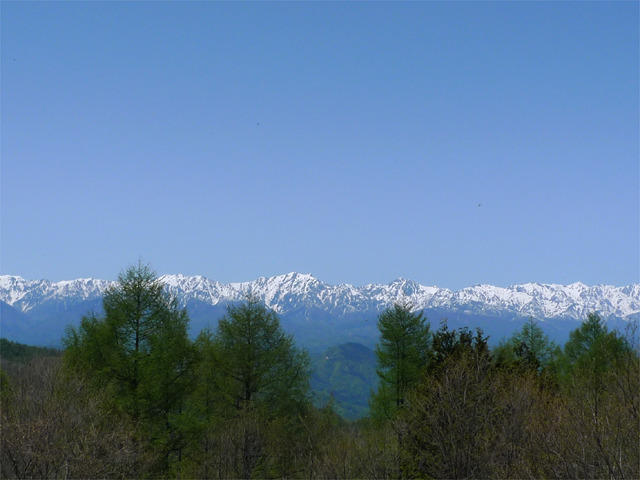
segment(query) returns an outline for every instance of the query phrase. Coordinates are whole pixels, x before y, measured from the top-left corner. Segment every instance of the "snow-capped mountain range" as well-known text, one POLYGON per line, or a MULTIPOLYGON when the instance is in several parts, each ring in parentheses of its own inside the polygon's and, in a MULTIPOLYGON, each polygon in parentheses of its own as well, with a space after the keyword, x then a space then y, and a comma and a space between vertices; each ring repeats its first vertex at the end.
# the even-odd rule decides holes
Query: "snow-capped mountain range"
MULTIPOLYGON (((607 285, 588 286, 579 282, 567 285, 528 283, 504 287, 478 285, 455 291, 434 286, 424 286, 410 280, 398 279, 388 284, 371 284, 359 287, 348 284, 332 285, 325 284, 311 275, 292 272, 267 278, 262 277, 250 282, 224 284, 201 276, 164 275, 159 278, 185 305, 194 300, 212 305, 243 300, 249 295, 256 297, 278 313, 284 314, 302 307, 312 307, 341 314, 359 311, 381 310, 397 302, 408 302, 416 310, 436 308, 489 313, 508 313, 540 319, 561 317, 579 320, 591 312, 597 312, 604 317, 626 318, 640 312, 640 283, 619 287, 607 285)), ((79 302, 101 298, 106 289, 115 282, 90 278, 56 282, 44 280, 30 281, 18 276, 0 275, 0 300, 24 313, 44 302, 59 301, 79 302)))

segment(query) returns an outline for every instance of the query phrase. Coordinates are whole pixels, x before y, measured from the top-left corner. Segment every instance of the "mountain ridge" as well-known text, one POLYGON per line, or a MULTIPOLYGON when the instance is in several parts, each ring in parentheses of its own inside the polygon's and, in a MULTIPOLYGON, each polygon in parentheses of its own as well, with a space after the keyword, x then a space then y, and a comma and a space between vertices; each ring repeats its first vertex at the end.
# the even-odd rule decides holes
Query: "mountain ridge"
MULTIPOLYGON (((332 285, 322 282, 310 274, 291 272, 246 282, 222 283, 200 275, 165 274, 159 277, 161 282, 186 305, 191 301, 199 301, 213 306, 242 300, 252 295, 279 313, 287 313, 300 308, 317 308, 337 315, 362 311, 381 310, 397 302, 409 303, 416 310, 439 308, 467 312, 481 312, 485 314, 515 314, 519 316, 532 316, 538 319, 557 318, 581 319, 594 310, 604 317, 624 319, 640 313, 640 283, 623 286, 601 285, 588 286, 578 281, 568 285, 536 283, 532 282, 504 287, 482 284, 456 290, 422 285, 414 281, 400 278, 386 284, 369 284, 359 287, 346 283, 332 285)), ((60 301, 81 302, 100 298, 106 289, 115 282, 91 278, 51 282, 47 280, 27 280, 19 276, 0 275, 0 300, 24 314, 42 303, 60 301)))

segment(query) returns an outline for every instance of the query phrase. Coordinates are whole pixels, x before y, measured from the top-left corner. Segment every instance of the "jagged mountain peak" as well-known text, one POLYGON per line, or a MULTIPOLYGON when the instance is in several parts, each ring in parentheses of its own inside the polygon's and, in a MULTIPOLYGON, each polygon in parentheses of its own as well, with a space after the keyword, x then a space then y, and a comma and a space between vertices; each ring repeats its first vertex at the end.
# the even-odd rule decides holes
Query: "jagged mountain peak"
MULTIPOLYGON (((158 278, 185 304, 195 300, 213 305, 223 302, 234 302, 253 296, 280 313, 302 309, 319 309, 335 315, 358 311, 378 311, 398 302, 411 304, 416 310, 432 308, 481 312, 487 314, 507 313, 522 316, 533 316, 537 318, 584 318, 588 312, 597 311, 605 317, 623 318, 640 313, 640 284, 619 287, 604 285, 590 286, 577 282, 568 285, 527 283, 503 287, 481 284, 454 291, 433 286, 424 286, 410 279, 398 278, 387 284, 369 284, 359 288, 350 284, 328 285, 308 273, 289 272, 284 274, 259 278, 254 281, 224 284, 200 275, 166 274, 158 278)), ((99 298, 112 282, 90 278, 53 282, 45 280, 30 281, 15 275, 0 275, 0 300, 24 312, 39 303, 61 299, 89 300, 99 298)))
POLYGON ((47 302, 62 299, 72 299, 76 301, 83 301, 101 297, 104 292, 112 282, 90 278, 86 278, 53 282, 46 280, 29 281, 19 276, 0 275, 0 300, 24 312, 31 310, 34 306, 47 302))
POLYGON ((194 286, 212 283, 216 284, 220 282, 213 281, 201 275, 190 276, 181 274, 165 274, 158 277, 161 282, 170 287, 177 287, 183 285, 187 285, 194 286))
POLYGON ((22 282, 26 282, 26 281, 23 277, 15 275, 0 275, 0 286, 3 285, 11 283, 22 282))
POLYGON ((243 282, 239 285, 259 285, 282 286, 288 286, 292 288, 298 288, 310 285, 325 285, 312 275, 307 273, 288 272, 290 273, 277 275, 269 277, 260 277, 254 281, 250 282, 243 282))

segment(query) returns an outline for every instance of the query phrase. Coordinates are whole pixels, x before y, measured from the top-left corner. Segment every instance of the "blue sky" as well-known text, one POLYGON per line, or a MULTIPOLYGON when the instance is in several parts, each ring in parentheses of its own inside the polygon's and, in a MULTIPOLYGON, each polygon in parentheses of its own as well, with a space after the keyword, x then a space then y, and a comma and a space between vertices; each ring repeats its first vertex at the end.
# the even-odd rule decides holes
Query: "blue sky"
POLYGON ((201 274, 222 281, 239 281, 291 271, 308 272, 329 283, 388 282, 399 276, 454 289, 479 283, 502 285, 531 281, 626 284, 639 281, 639 235, 638 2, 424 3, 78 3, 2 3, 1 272, 54 280, 91 276, 110 279, 140 257, 161 273, 201 274))

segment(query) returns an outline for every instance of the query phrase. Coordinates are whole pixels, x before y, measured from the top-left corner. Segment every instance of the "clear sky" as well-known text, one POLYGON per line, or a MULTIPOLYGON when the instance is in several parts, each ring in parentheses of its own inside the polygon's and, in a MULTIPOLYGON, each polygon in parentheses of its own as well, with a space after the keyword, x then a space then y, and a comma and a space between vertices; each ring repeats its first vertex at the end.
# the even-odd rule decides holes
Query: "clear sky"
POLYGON ((161 273, 201 274, 227 283, 292 271, 311 273, 327 283, 388 282, 400 276, 453 289, 480 283, 506 285, 529 281, 620 285, 639 281, 639 2, 423 3, 180 3, 124 2, 2 3, 1 168, 1 273, 56 280, 90 276, 109 279, 140 257, 161 273))

